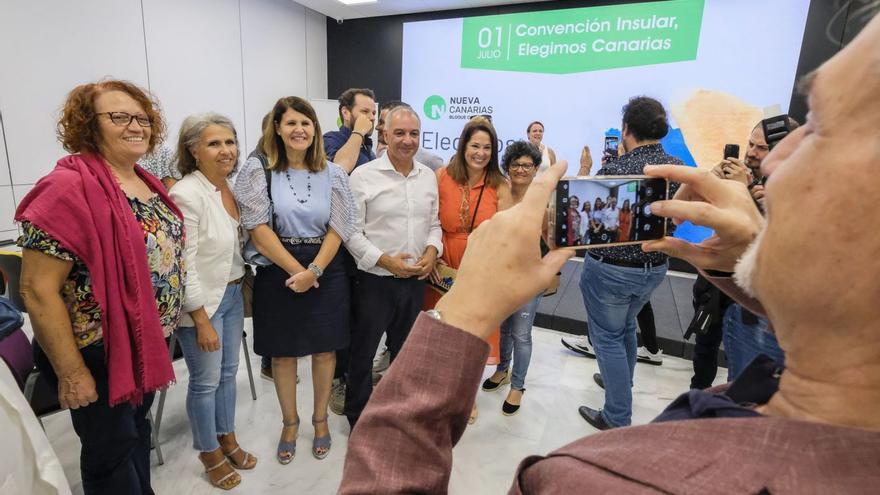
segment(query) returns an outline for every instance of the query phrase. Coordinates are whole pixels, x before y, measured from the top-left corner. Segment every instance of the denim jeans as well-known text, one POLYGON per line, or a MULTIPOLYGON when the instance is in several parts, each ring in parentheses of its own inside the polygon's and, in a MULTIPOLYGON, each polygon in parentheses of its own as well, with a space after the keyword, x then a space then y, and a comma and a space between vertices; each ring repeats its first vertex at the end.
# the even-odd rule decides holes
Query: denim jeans
POLYGON ((605 402, 602 412, 604 420, 611 426, 617 427, 630 425, 632 412, 632 384, 637 355, 636 316, 650 298, 651 294, 663 280, 667 270, 667 264, 650 268, 633 268, 610 265, 588 256, 585 257, 580 286, 588 318, 589 332, 605 387, 605 402))
POLYGON ((180 343, 189 372, 189 382, 186 403, 186 408, 193 435, 193 447, 200 452, 210 452, 220 447, 216 436, 234 432, 234 423, 236 396, 236 375, 238 368, 243 329, 243 303, 240 285, 228 285, 218 308, 211 318, 211 323, 217 334, 220 341, 220 350, 212 352, 204 352, 199 349, 197 343, 197 332, 195 327, 181 327, 177 330, 176 335, 180 343))
POLYGON ((542 292, 513 313, 501 324, 500 335, 500 361, 496 371, 504 372, 510 369, 511 357, 513 361, 511 376, 511 388, 517 390, 524 390, 524 383, 530 361, 532 349, 531 332, 537 309, 543 294, 542 292))
POLYGON ((723 332, 723 340, 728 366, 728 381, 732 381, 760 354, 766 354, 780 365, 784 365, 784 354, 777 341, 775 334, 768 330, 768 320, 759 316, 755 316, 756 323, 750 324, 743 321, 743 307, 738 304, 732 304, 726 311, 724 315, 723 332))

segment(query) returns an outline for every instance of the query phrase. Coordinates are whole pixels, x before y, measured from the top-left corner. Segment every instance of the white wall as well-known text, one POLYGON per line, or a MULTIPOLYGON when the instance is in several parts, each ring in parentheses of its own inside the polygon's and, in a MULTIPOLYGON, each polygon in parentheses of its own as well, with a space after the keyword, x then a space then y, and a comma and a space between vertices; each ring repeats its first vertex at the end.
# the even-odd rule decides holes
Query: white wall
POLYGON ((182 118, 195 112, 215 111, 228 116, 236 123, 244 154, 251 150, 259 136, 259 122, 279 96, 296 95, 308 98, 326 98, 327 84, 326 17, 289 0, 93 0, 72 2, 60 0, 22 1, 0 0, 0 112, 5 130, 5 143, 0 133, 0 240, 16 236, 12 216, 15 206, 38 179, 50 171, 64 153, 55 136, 55 120, 67 93, 77 85, 106 77, 126 79, 149 89, 160 100, 169 129, 168 145, 173 148, 182 118))

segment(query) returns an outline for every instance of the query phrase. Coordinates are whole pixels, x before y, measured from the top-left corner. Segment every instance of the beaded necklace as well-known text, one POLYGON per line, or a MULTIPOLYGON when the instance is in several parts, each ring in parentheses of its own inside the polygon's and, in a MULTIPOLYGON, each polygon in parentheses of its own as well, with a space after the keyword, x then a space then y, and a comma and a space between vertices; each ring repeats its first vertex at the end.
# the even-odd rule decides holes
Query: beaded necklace
POLYGON ((289 174, 289 170, 285 170, 285 175, 289 186, 297 202, 301 204, 304 204, 308 202, 311 196, 312 185, 311 184, 311 179, 312 173, 308 172, 306 176, 307 178, 307 195, 305 199, 300 199, 300 198, 293 186, 291 178, 289 174))

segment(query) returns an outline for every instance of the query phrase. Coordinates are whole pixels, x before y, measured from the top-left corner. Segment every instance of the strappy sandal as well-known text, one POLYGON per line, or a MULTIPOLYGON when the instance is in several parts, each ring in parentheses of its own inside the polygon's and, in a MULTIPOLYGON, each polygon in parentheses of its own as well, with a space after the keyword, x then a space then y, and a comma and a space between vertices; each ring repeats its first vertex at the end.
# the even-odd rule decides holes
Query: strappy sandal
MULTIPOLYGON (((289 464, 295 456, 296 452, 296 436, 294 440, 287 442, 279 440, 277 451, 277 460, 283 465, 289 464)), ((297 421, 291 422, 283 421, 283 427, 298 427, 300 423, 298 419, 297 421)), ((297 430, 297 438, 299 432, 297 430)))
MULTIPOLYGON (((329 431, 329 426, 328 429, 328 434, 324 436, 320 437, 315 436, 314 441, 313 439, 312 453, 315 458, 321 460, 327 457, 330 451, 332 440, 329 431)), ((313 427, 318 424, 327 422, 327 416, 321 420, 316 420, 313 415, 312 420, 313 427)))
POLYGON ((231 452, 223 452, 235 469, 242 470, 250 470, 255 468, 257 464, 257 458, 248 452, 241 449, 240 445, 237 445, 231 452), (244 455, 243 456, 240 463, 233 457, 240 452, 244 455))
POLYGON ((222 467, 227 464, 231 465, 228 459, 224 457, 222 461, 211 467, 207 467, 205 471, 209 481, 213 486, 225 490, 230 490, 241 483, 241 475, 233 469, 231 472, 216 480, 212 480, 210 473, 222 467))

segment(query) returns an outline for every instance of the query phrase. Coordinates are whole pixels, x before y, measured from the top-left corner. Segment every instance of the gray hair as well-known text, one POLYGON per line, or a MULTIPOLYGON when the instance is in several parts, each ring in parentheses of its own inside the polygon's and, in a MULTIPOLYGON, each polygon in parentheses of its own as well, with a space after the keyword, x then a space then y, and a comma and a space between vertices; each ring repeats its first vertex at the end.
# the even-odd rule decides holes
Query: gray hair
POLYGON ((413 115, 421 125, 421 121, 418 114, 412 107, 407 104, 402 104, 392 108, 387 115, 385 119, 385 128, 388 128, 394 116, 403 113, 407 113, 413 115))
MULTIPOLYGON (((235 138, 237 147, 239 145, 236 131, 234 125, 230 119, 216 113, 208 112, 210 113, 197 114, 187 117, 183 122, 180 129, 177 150, 177 167, 180 172, 184 176, 193 172, 198 169, 196 161, 192 151, 198 144, 202 134, 207 127, 211 125, 218 125, 226 128, 230 130, 235 138)), ((236 157, 236 163, 232 171, 237 170, 239 163, 240 151, 236 157)))

